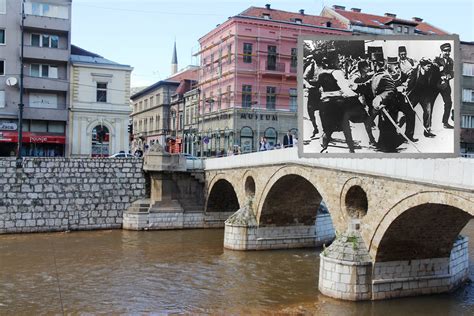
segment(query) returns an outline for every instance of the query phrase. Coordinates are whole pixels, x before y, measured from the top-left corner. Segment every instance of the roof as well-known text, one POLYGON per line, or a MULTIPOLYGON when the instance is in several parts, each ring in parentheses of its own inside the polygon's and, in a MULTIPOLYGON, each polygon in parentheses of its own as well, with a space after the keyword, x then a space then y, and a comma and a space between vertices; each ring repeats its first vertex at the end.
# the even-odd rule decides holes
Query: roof
POLYGON ((185 80, 181 80, 181 81, 177 89, 176 88, 175 94, 180 94, 182 95, 188 91, 191 90, 191 87, 196 84, 196 81, 194 80, 183 79, 185 80))
POLYGON ((247 9, 241 13, 236 16, 253 17, 264 18, 264 14, 269 14, 270 20, 276 21, 296 23, 296 19, 301 19, 301 24, 311 25, 315 26, 324 27, 338 28, 345 29, 345 26, 339 21, 333 18, 326 17, 297 12, 292 12, 280 10, 257 7, 252 6, 247 9), (330 22, 330 26, 327 25, 327 22, 330 22))
POLYGON ((448 33, 440 29, 435 27, 428 23, 424 22, 420 22, 412 20, 406 20, 398 18, 391 16, 383 16, 371 14, 360 12, 356 12, 348 10, 336 9, 331 8, 330 10, 332 10, 349 20, 351 24, 356 25, 377 28, 390 28, 389 24, 394 23, 407 24, 411 25, 415 25, 417 30, 423 33, 430 34, 434 34, 443 35, 448 33))
POLYGON ((180 82, 174 81, 165 80, 161 80, 132 95, 132 96, 129 98, 133 100, 138 98, 149 93, 150 92, 155 90, 161 86, 169 85, 174 86, 179 86, 180 82))
POLYGON ((105 58, 97 54, 93 53, 74 45, 71 45, 71 53, 70 60, 73 64, 76 63, 82 63, 98 65, 105 65, 118 67, 131 68, 130 65, 126 65, 115 62, 105 58))

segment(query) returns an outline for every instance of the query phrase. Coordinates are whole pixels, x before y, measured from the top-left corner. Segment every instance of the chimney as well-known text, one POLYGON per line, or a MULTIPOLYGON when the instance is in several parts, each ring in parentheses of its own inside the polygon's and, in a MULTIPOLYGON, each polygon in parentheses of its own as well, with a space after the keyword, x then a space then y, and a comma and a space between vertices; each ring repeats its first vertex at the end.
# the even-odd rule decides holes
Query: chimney
POLYGON ((385 13, 386 18, 387 17, 396 18, 396 14, 390 13, 385 13))
POLYGON ((333 5, 333 9, 338 10, 345 10, 345 6, 337 5, 333 5))
POLYGON ((301 15, 304 15, 304 9, 300 9, 299 12, 301 15))
POLYGON ((354 12, 360 13, 361 11, 361 9, 359 8, 351 8, 351 11, 354 12))
POLYGON ((413 17, 412 20, 417 22, 421 22, 424 20, 421 18, 417 17, 413 17))
POLYGON ((266 9, 270 10, 271 9, 271 5, 269 4, 267 4, 265 5, 266 9))

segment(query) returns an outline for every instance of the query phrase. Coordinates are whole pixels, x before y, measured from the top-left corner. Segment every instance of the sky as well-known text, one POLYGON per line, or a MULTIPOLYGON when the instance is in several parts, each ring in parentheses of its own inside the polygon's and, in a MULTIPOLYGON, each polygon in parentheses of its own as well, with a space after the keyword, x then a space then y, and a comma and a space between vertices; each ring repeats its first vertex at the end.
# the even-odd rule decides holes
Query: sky
POLYGON ((93 52, 113 61, 132 66, 132 87, 146 86, 167 78, 170 74, 173 44, 176 39, 179 70, 191 64, 197 64, 199 60, 191 55, 199 50, 199 39, 221 23, 225 22, 230 17, 238 14, 251 6, 264 7, 268 2, 272 8, 296 12, 303 8, 307 14, 320 15, 323 6, 342 5, 349 9, 353 7, 361 8, 363 12, 380 15, 387 12, 394 13, 401 18, 410 19, 415 16, 422 18, 427 22, 448 32, 459 34, 461 41, 474 41, 474 0, 398 0, 394 1, 368 0, 337 0, 333 1, 323 0, 264 0, 258 1, 238 0, 178 0, 174 1, 164 0, 73 0, 72 15, 72 44, 93 52))

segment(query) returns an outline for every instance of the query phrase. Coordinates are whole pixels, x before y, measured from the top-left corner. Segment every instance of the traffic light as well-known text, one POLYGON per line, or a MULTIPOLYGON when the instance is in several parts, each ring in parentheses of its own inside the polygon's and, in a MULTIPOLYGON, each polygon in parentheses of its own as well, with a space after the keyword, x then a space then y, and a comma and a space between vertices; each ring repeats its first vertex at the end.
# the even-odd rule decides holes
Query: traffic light
POLYGON ((133 124, 129 124, 128 126, 128 130, 129 134, 133 134, 133 124))

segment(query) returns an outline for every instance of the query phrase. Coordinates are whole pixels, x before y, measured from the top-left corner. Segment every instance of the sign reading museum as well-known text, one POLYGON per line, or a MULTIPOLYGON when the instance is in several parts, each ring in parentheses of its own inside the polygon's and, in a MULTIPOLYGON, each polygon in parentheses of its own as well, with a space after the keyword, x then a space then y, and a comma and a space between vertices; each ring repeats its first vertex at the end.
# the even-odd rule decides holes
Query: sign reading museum
POLYGON ((454 36, 406 36, 339 37, 301 37, 299 43, 300 52, 298 80, 300 105, 298 120, 303 139, 299 144, 299 152, 301 156, 398 157, 454 157, 459 153, 459 39, 454 36))

